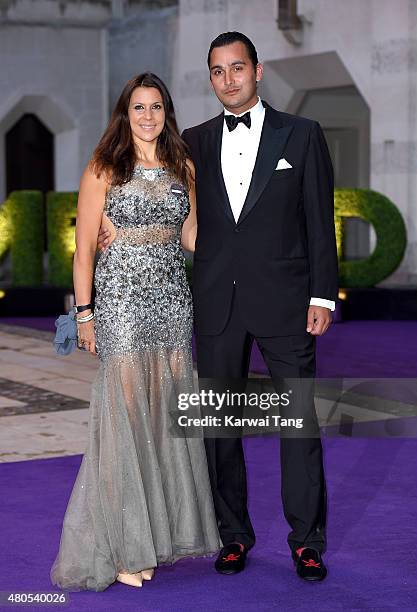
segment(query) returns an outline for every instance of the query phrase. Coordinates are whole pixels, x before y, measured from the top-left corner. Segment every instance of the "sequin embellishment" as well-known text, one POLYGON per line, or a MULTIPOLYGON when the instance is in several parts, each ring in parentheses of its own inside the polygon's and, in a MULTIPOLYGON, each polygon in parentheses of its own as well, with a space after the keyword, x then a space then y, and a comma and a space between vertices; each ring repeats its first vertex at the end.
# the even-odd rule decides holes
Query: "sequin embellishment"
POLYGON ((131 180, 125 185, 112 187, 107 194, 105 212, 115 227, 117 232, 115 240, 100 258, 95 273, 96 299, 95 303, 97 350, 102 359, 115 354, 122 355, 147 349, 168 348, 174 349, 189 348, 191 340, 192 320, 192 300, 186 277, 184 258, 180 242, 182 224, 188 215, 190 206, 187 192, 179 189, 176 179, 164 168, 148 169, 137 166, 131 180))

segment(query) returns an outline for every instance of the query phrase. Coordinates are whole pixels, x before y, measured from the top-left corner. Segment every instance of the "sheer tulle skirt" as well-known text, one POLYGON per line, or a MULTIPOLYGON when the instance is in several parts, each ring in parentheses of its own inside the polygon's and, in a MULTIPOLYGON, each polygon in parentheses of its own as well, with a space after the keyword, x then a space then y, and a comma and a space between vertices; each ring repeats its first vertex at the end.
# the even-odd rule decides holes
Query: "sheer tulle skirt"
POLYGON ((51 569, 51 583, 67 590, 103 590, 113 582, 119 572, 132 573, 189 556, 203 556, 215 553, 220 546, 208 474, 203 437, 187 438, 177 424, 179 393, 189 393, 194 390, 191 351, 161 348, 150 351, 111 356, 101 363, 93 386, 89 417, 89 440, 65 515, 58 555, 51 569))

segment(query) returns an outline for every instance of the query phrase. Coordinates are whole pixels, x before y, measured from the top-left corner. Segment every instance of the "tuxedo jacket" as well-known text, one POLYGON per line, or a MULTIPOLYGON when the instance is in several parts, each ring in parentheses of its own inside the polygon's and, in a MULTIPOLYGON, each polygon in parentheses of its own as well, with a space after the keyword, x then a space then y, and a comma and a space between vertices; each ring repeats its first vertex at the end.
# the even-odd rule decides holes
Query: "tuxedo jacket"
POLYGON ((183 134, 196 169, 196 186, 198 230, 194 257, 193 278, 194 311, 196 332, 205 335, 216 335, 222 332, 228 320, 234 289, 241 316, 249 332, 256 336, 275 336, 305 334, 310 296, 336 301, 338 291, 338 280, 333 204, 334 190, 332 165, 323 133, 317 122, 277 111, 264 102, 266 110, 258 152, 247 196, 237 223, 233 217, 221 169, 221 148, 224 113, 200 125, 185 130, 183 134), (281 170, 276 169, 280 158, 285 158, 292 167, 281 170))

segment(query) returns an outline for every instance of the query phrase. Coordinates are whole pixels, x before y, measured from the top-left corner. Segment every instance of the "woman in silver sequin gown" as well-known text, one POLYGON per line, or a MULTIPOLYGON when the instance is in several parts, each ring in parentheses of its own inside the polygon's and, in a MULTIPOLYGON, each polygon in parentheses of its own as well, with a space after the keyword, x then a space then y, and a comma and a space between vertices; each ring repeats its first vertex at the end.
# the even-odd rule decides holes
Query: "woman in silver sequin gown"
MULTIPOLYGON (((51 570, 52 583, 66 590, 103 590, 116 580, 138 587, 153 574, 146 570, 184 557, 214 554, 220 546, 202 437, 187 438, 175 425, 178 394, 193 392, 193 368, 191 352, 192 302, 186 276, 181 242, 182 230, 191 210, 188 190, 168 166, 147 168, 136 159, 129 179, 122 184, 107 186, 102 208, 115 233, 115 239, 100 258, 95 270, 95 323, 89 336, 86 324, 79 324, 80 334, 91 352, 95 345, 100 361, 97 377, 93 385, 89 416, 88 445, 66 511, 58 555, 51 570)), ((119 101, 119 112, 122 98, 130 102, 158 94, 166 108, 170 101, 162 83, 153 75, 140 75, 128 83, 119 101)), ((150 155, 153 140, 142 134, 140 123, 152 125, 152 111, 144 103, 130 119, 137 151, 150 155)), ((82 248, 84 215, 94 215, 96 196, 83 185, 79 198, 77 222, 77 250, 82 248)), ((74 281, 77 305, 89 299, 84 285, 75 272, 74 281)), ((100 218, 94 227, 96 241, 100 218)))

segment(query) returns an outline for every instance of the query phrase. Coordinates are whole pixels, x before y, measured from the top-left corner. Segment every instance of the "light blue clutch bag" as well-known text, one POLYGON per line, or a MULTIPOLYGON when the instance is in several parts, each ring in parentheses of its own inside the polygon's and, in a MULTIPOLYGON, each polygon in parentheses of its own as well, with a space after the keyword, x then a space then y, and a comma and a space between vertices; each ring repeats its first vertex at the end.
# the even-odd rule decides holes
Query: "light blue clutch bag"
POLYGON ((75 313, 72 308, 67 315, 60 315, 55 322, 56 330, 54 341, 54 346, 57 353, 61 355, 68 355, 77 348, 77 325, 75 319, 75 313))

